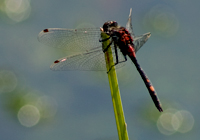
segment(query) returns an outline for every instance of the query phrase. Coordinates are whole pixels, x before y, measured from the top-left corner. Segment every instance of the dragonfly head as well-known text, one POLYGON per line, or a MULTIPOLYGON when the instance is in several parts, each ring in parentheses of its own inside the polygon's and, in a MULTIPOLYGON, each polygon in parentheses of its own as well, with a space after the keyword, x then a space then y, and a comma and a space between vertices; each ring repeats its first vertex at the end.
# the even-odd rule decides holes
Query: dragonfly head
POLYGON ((109 34, 109 32, 113 27, 117 27, 118 25, 119 24, 115 21, 108 21, 104 23, 103 27, 103 31, 108 34, 109 34))

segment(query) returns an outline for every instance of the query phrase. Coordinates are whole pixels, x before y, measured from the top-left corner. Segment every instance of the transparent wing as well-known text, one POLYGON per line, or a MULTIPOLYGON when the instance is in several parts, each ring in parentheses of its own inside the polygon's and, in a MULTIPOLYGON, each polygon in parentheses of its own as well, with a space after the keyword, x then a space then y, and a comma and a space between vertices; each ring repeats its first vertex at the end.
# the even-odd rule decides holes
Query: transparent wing
MULTIPOLYGON (((56 60, 54 64, 51 65, 51 69, 54 70, 64 71, 65 70, 106 70, 106 67, 104 54, 102 50, 102 45, 99 41, 101 34, 100 29, 98 28, 76 29, 70 29, 54 28, 50 28, 44 30, 39 33, 38 38, 39 42, 40 42, 48 46, 54 47, 62 49, 69 51, 76 51, 83 52, 73 55, 72 55, 56 60)), ((146 41, 148 35, 145 34, 137 37, 134 39, 135 49, 137 52, 146 41)), ((124 61, 124 57, 118 48, 118 58, 119 62, 124 61)), ((116 57, 114 52, 113 45, 111 45, 112 49, 114 62, 116 62, 116 57)), ((115 67, 118 68, 122 66, 126 64, 124 63, 120 63, 115 67)))
POLYGON ((130 10, 129 18, 128 16, 128 21, 126 25, 126 28, 132 36, 134 38, 135 35, 134 34, 132 27, 132 15, 131 17, 132 11, 132 7, 130 10))
MULTIPOLYGON (((79 53, 69 56, 64 57, 55 61, 54 64, 51 65, 50 68, 55 71, 62 71, 79 70, 83 70, 87 71, 88 70, 101 71, 105 71, 107 70, 106 67, 105 57, 103 52, 102 50, 102 46, 99 46, 99 47, 92 49, 83 53, 79 53)), ((119 57, 118 55, 119 61, 124 61, 124 57, 123 57, 122 53, 119 53, 119 57)), ((115 67, 117 68, 121 67, 126 64, 124 63, 120 63, 115 67)), ((113 54, 113 58, 114 62, 116 62, 116 58, 114 53, 113 54)), ((114 51, 114 50, 112 51, 113 53, 114 51)))
MULTIPOLYGON (((101 46, 101 42, 99 42, 100 36, 101 33, 99 28, 95 28, 79 29, 72 29, 54 28, 50 28, 44 30, 39 33, 38 38, 39 42, 40 42, 48 46, 54 47, 70 51, 83 51, 95 48, 98 46, 101 46)), ((138 51, 146 41, 147 41, 151 34, 149 33, 147 33, 142 35, 134 37, 133 36, 134 40, 135 50, 138 51)), ((128 32, 132 31, 132 27, 131 22, 130 23, 131 26, 125 27, 130 31, 128 32)), ((127 25, 129 23, 128 21, 127 25)), ((130 13, 131 15, 131 10, 130 13)))
POLYGON ((50 28, 44 30, 39 33, 38 38, 39 42, 40 42, 48 46, 54 47, 70 51, 83 51, 94 48, 101 45, 101 43, 99 42, 101 31, 100 33, 100 28, 95 28, 77 29, 70 29, 54 28, 50 28))
MULTIPOLYGON (((104 54, 102 50, 102 45, 98 46, 100 47, 95 47, 87 51, 81 52, 83 53, 78 53, 73 55, 67 56, 57 60, 50 66, 51 69, 55 71, 62 71, 79 70, 83 70, 88 71, 86 70, 102 71, 106 71, 106 63, 104 54)), ((150 33, 149 33, 139 36, 136 37, 133 43, 134 43, 134 47, 136 52, 140 49, 143 44, 147 41, 150 36, 150 33)), ((118 49, 118 58, 119 62, 121 62, 125 60, 124 57, 119 48, 118 49)), ((111 45, 114 64, 116 61, 116 57, 113 45, 111 45)), ((114 67, 119 68, 125 65, 125 63, 119 63, 114 67)))
POLYGON ((142 35, 138 36, 135 37, 133 42, 135 51, 137 52, 144 44, 148 39, 151 35, 150 31, 149 33, 146 33, 142 35))
POLYGON ((148 39, 151 35, 151 33, 146 33, 142 35, 138 36, 135 36, 135 35, 132 28, 132 15, 131 17, 132 11, 132 7, 130 10, 129 18, 128 16, 128 21, 126 25, 126 28, 129 32, 129 34, 130 32, 134 41, 133 42, 135 51, 137 52, 144 44, 148 39))

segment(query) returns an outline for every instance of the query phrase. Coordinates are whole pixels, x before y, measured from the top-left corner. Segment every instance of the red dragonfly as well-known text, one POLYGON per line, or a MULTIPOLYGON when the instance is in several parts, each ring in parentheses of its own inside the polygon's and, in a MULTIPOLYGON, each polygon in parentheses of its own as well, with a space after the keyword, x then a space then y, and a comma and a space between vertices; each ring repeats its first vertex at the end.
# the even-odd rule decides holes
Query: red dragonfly
POLYGON ((142 69, 139 64, 136 58, 136 53, 146 41, 147 41, 151 34, 147 33, 139 36, 135 36, 132 29, 131 16, 132 9, 131 8, 126 28, 118 25, 116 21, 109 21, 103 24, 103 28, 93 28, 75 29, 71 29, 53 28, 45 29, 39 33, 38 38, 39 42, 49 46, 55 47, 69 51, 77 51, 82 53, 79 53, 64 57, 55 61, 50 67, 53 70, 57 71, 78 70, 106 70, 105 58, 104 57, 104 52, 106 52, 109 47, 111 47, 115 64, 117 68, 123 65, 126 60, 127 62, 127 54, 136 67, 144 82, 157 109, 161 112, 163 111, 161 105, 157 96, 155 90, 147 76, 142 69), (110 39, 110 44, 102 51, 102 42, 110 39), (101 33, 102 31, 109 35, 109 38, 101 40, 101 33), (117 52, 121 51, 121 53, 117 52))

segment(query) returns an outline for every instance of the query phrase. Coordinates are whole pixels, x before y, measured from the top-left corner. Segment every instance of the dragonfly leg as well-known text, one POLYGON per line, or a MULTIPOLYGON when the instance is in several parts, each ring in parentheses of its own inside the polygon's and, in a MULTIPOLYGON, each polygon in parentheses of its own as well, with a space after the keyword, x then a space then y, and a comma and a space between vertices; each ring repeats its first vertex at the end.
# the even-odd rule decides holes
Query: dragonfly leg
POLYGON ((112 40, 107 47, 106 45, 106 48, 102 51, 105 53, 111 45, 113 42, 112 40))
POLYGON ((107 70, 107 73, 110 72, 111 69, 115 66, 120 63, 126 62, 127 60, 126 56, 125 55, 125 60, 123 61, 118 62, 111 66, 109 70, 108 72, 107 70))
POLYGON ((119 63, 118 54, 117 47, 118 46, 114 45, 115 51, 116 61, 114 66, 120 63, 128 61, 127 60, 127 58, 125 54, 124 56, 124 61, 120 61, 119 63))
POLYGON ((115 51, 116 60, 115 64, 110 67, 109 71, 107 71, 107 73, 110 72, 110 71, 112 68, 113 67, 120 63, 128 61, 127 60, 126 54, 125 56, 124 54, 124 59, 126 60, 122 61, 119 62, 118 55, 117 47, 115 43, 114 45, 115 51))
POLYGON ((103 42, 108 40, 112 37, 109 37, 105 39, 99 39, 99 42, 103 42))
POLYGON ((115 65, 117 65, 119 62, 118 57, 118 53, 116 44, 114 44, 115 51, 116 61, 115 65))

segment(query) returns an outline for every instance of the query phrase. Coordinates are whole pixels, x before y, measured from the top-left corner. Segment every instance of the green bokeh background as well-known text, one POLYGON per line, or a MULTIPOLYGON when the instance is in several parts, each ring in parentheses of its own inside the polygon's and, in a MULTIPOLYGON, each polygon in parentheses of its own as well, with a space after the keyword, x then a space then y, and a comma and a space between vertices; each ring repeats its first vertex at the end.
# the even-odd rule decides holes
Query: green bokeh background
POLYGON ((196 0, 101 0, 67 0, 69 1, 61 0, 57 1, 49 0, 0 0, 0 100, 0 139, 28 140, 42 140, 46 139, 51 140, 59 139, 102 140, 117 140, 118 138, 108 81, 106 72, 80 71, 54 72, 49 69, 50 63, 70 53, 53 48, 48 47, 38 42, 37 36, 40 31, 46 28, 71 28, 94 27, 100 27, 108 20, 116 20, 120 25, 125 26, 127 21, 130 8, 133 8, 132 15, 133 28, 136 36, 150 31, 152 35, 146 44, 141 48, 137 54, 138 61, 151 80, 160 98, 165 114, 169 109, 176 110, 186 110, 193 116, 194 124, 191 130, 185 133, 175 132, 163 134, 157 127, 157 121, 161 114, 156 109, 139 75, 134 66, 129 60, 125 67, 121 68, 117 71, 119 83, 126 120, 128 127, 129 138, 136 140, 156 139, 169 140, 186 140, 190 139, 194 140, 199 138, 200 123, 199 118, 200 113, 199 106, 199 85, 200 77, 199 73, 200 69, 199 60, 199 32, 200 26, 199 10, 200 1, 196 0), (18 117, 19 110, 27 104, 41 107, 40 112, 41 117, 37 124, 31 127, 27 127, 21 124, 18 117), (48 99, 47 107, 40 105, 48 99), (19 10, 23 2, 25 6, 19 10), (8 12, 9 5, 12 8, 8 12))

